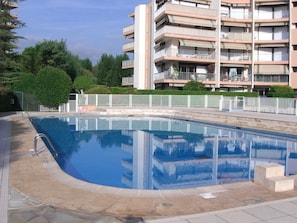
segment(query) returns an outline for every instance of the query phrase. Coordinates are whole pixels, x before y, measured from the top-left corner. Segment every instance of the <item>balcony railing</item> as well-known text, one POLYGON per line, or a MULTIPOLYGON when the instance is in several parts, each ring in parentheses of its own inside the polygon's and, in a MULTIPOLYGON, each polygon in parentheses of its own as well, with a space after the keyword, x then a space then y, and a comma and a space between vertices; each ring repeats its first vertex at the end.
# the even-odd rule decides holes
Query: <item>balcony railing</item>
POLYGON ((122 80, 122 86, 129 86, 133 85, 134 81, 134 77, 123 77, 122 80))
POLYGON ((251 54, 249 53, 235 53, 221 52, 221 56, 220 59, 223 60, 231 60, 242 61, 246 61, 251 60, 251 54))
POLYGON ((216 17, 217 13, 217 11, 212 9, 208 9, 195 7, 179 5, 170 3, 171 2, 168 2, 166 3, 157 9, 157 11, 155 15, 155 19, 156 18, 165 12, 173 12, 178 13, 199 15, 206 16, 216 17))
POLYGON ((176 57, 194 59, 215 59, 215 54, 214 52, 212 53, 199 52, 199 50, 195 50, 193 47, 193 50, 189 49, 179 49, 178 51, 175 49, 170 48, 166 48, 156 53, 155 56, 156 59, 163 57, 176 57))
POLYGON ((222 34, 222 38, 226 39, 235 40, 240 40, 244 41, 244 40, 248 41, 250 40, 251 42, 252 38, 252 34, 250 33, 240 33, 228 32, 230 33, 226 33, 222 34))
POLYGON ((223 18, 238 19, 246 19, 244 20, 251 19, 252 17, 252 13, 248 13, 236 12, 237 13, 233 12, 231 13, 223 12, 221 14, 222 19, 223 18))
POLYGON ((126 61, 122 61, 122 67, 123 69, 132 68, 134 67, 134 60, 124 60, 126 61))
POLYGON ((167 26, 162 27, 161 29, 156 32, 155 39, 157 40, 164 36, 168 35, 171 36, 171 35, 180 36, 181 39, 183 37, 186 36, 202 37, 207 38, 216 38, 216 33, 215 31, 199 29, 182 27, 170 26, 167 25, 167 26))
POLYGON ((124 28, 123 29, 123 33, 126 37, 126 35, 130 35, 134 33, 134 25, 129 25, 131 26, 128 26, 124 28))
POLYGON ((205 73, 184 72, 179 72, 176 74, 172 74, 168 71, 163 71, 165 72, 158 73, 154 75, 154 80, 163 80, 167 79, 176 80, 188 80, 188 81, 192 80, 199 81, 203 81, 214 80, 214 74, 212 73, 205 74, 205 73))
POLYGON ((122 48, 123 50, 123 52, 129 52, 134 50, 134 42, 132 42, 124 44, 122 48))

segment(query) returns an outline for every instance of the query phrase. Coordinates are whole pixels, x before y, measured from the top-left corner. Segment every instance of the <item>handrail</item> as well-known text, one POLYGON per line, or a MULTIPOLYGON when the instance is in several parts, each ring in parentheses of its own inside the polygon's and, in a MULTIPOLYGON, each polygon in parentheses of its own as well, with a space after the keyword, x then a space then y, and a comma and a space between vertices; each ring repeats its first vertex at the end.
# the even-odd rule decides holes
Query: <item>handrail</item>
POLYGON ((54 152, 54 157, 57 157, 58 155, 58 154, 55 148, 47 136, 48 135, 46 135, 43 133, 38 133, 34 138, 34 149, 35 155, 38 155, 37 150, 37 140, 40 138, 45 138, 54 152))
POLYGON ((27 111, 23 111, 22 113, 22 117, 24 117, 25 113, 29 119, 30 117, 30 116, 28 112, 27 111))

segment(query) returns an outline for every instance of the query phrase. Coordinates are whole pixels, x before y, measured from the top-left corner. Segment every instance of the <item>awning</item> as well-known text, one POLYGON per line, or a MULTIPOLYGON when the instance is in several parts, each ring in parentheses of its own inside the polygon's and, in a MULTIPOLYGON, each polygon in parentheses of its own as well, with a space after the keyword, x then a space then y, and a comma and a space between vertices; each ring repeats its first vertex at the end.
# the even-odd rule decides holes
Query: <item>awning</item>
POLYGON ((242 22, 236 23, 237 22, 222 21, 222 23, 221 21, 222 25, 226 26, 237 27, 251 27, 251 23, 246 23, 242 22))
POLYGON ((221 48, 224 49, 230 49, 245 50, 251 50, 251 44, 246 44, 234 43, 230 43, 222 42, 221 44, 221 48))
POLYGON ((235 67, 233 68, 240 67, 249 67, 249 65, 241 64, 233 64, 229 63, 231 64, 227 63, 221 63, 221 67, 235 67))
POLYGON ((288 45, 288 43, 270 43, 264 44, 266 43, 263 43, 259 44, 255 44, 255 47, 258 48, 269 48, 273 47, 276 48, 280 48, 287 47, 288 45))
POLYGON ((288 4, 288 1, 284 0, 282 1, 257 1, 254 3, 258 6, 261 6, 270 5, 268 6, 273 5, 279 5, 288 4))
POLYGON ((212 27, 210 28, 216 27, 216 21, 212 20, 202 19, 186 17, 179 16, 175 16, 169 15, 168 18, 169 18, 169 22, 175 24, 181 24, 186 25, 208 27, 212 27))
POLYGON ((257 74, 289 74, 289 69, 287 65, 255 65, 255 68, 254 73, 257 74))
POLYGON ((289 23, 288 21, 278 22, 265 22, 257 21, 256 19, 255 24, 255 26, 258 27, 262 27, 269 26, 267 27, 276 26, 284 26, 289 24, 289 23))
POLYGON ((202 4, 207 2, 211 2, 211 0, 183 0, 186 2, 197 3, 201 3, 202 4))
POLYGON ((213 42, 201 41, 191 40, 187 40, 181 39, 179 40, 180 46, 194 47, 201 48, 215 48, 215 43, 213 42))

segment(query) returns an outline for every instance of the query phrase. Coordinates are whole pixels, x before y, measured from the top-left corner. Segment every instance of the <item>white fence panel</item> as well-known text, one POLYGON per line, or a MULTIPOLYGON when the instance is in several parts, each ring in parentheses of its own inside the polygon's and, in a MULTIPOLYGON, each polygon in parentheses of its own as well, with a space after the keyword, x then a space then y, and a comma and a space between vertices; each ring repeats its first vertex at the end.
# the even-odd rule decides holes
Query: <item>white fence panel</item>
POLYGON ((224 97, 220 95, 100 95, 77 94, 76 97, 76 102, 72 100, 62 108, 62 106, 60 111, 86 111, 95 110, 101 107, 150 107, 152 108, 157 107, 168 108, 172 107, 195 108, 214 108, 219 109, 222 111, 244 111, 259 112, 281 114, 297 115, 296 99, 290 98, 277 98, 255 97, 224 97))

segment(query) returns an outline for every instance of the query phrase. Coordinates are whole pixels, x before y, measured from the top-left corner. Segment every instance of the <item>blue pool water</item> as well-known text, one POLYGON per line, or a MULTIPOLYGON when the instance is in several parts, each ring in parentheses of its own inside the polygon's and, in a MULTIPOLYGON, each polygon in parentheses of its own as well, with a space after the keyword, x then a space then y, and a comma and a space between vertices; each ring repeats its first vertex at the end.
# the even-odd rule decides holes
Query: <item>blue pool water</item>
POLYGON ((32 122, 38 132, 46 134, 59 154, 55 159, 63 170, 74 177, 89 182, 109 186, 125 188, 155 190, 185 188, 252 180, 255 166, 259 164, 270 163, 277 163, 285 166, 286 174, 297 174, 297 138, 292 136, 270 134, 263 132, 233 128, 190 121, 153 117, 51 117, 49 118, 32 118, 32 122))

